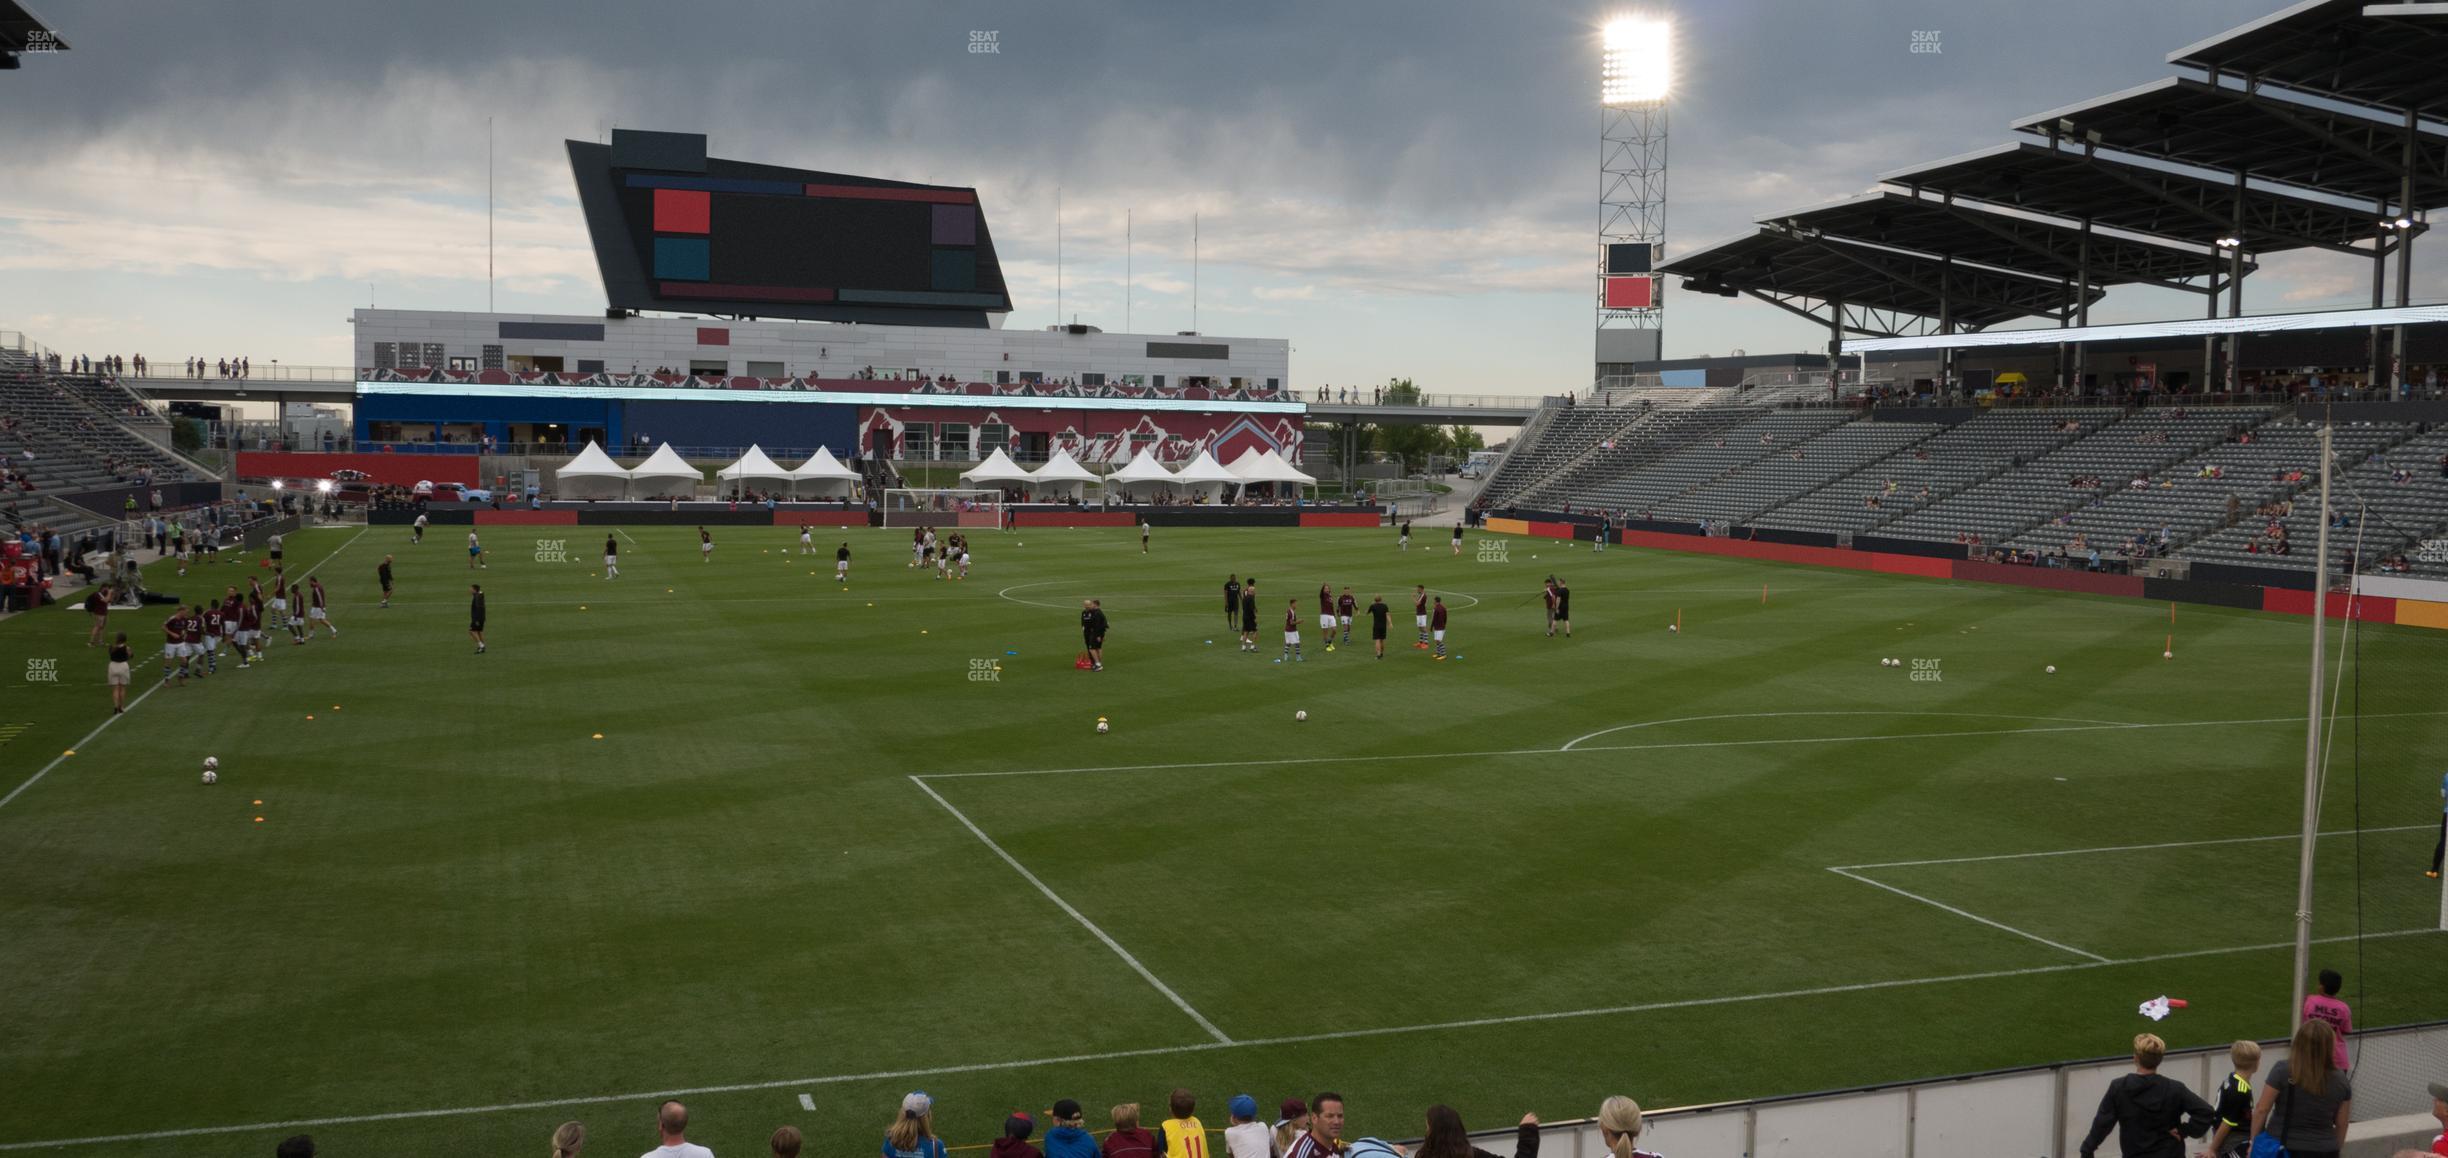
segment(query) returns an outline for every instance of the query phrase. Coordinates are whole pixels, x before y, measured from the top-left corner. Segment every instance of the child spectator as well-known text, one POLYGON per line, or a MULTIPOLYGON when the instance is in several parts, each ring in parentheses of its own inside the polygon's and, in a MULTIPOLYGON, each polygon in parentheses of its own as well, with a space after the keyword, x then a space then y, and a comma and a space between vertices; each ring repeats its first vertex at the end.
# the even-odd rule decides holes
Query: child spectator
POLYGON ((1194 1116, 1196 1098, 1187 1088, 1176 1088, 1169 1097, 1169 1106, 1172 1116, 1161 1123, 1164 1158, 1208 1158, 1203 1124, 1194 1116))
POLYGON ((1141 1110, 1137 1102, 1115 1105, 1110 1112, 1114 1128, 1104 1141, 1102 1151, 1104 1158, 1154 1158, 1161 1152, 1156 1137, 1140 1127, 1141 1110))
POLYGON ((1084 1113, 1079 1101, 1066 1098, 1056 1101, 1051 1109, 1052 1127, 1047 1131, 1044 1147, 1046 1158, 1099 1158, 1099 1142, 1083 1127, 1084 1113))
POLYGON ((1229 1158, 1273 1158, 1271 1131, 1257 1120, 1258 1106, 1252 1095, 1242 1094, 1234 1097, 1228 1105, 1229 1124, 1225 1136, 1229 1158))
POLYGON ((889 1129, 882 1146, 882 1158, 947 1158, 947 1146, 933 1133, 931 1097, 922 1091, 913 1091, 904 1097, 899 1116, 889 1129))
POLYGON ((1034 1130, 1034 1121, 1026 1113, 1015 1113, 1007 1118, 1003 1128, 1003 1133, 991 1146, 991 1158, 1043 1158, 1042 1152, 1028 1141, 1034 1130))
POLYGON ((2240 1158, 2251 1150, 2250 1126, 2253 1104, 2252 1079, 2257 1072, 2261 1058, 2261 1046, 2251 1040, 2239 1040, 2230 1046, 2232 1072, 2219 1088, 2217 1102, 2218 1123, 2210 1137, 2209 1151, 2213 1158, 2240 1158))

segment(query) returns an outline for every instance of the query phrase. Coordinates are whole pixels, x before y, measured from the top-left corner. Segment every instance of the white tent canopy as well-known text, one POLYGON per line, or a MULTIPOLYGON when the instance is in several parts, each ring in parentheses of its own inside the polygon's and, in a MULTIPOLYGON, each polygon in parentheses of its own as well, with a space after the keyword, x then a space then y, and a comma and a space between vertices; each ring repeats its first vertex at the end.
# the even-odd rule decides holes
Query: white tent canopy
POLYGON ((981 464, 958 476, 962 482, 976 484, 1024 483, 1032 480, 1031 473, 1013 461, 1002 448, 996 448, 981 464))
POLYGON ((1226 468, 1236 481, 1244 482, 1255 481, 1270 481, 1265 464, 1265 452, 1251 447, 1226 468))
POLYGON ((1120 489, 1128 495, 1134 487, 1144 487, 1153 490, 1172 487, 1177 482, 1174 474, 1157 462, 1151 449, 1143 448, 1129 463, 1106 477, 1107 487, 1120 489))
POLYGON ((1083 493, 1088 484, 1098 482, 1099 477, 1079 464, 1067 449, 1058 449, 1048 461, 1031 474, 1030 480, 1034 488, 1040 491, 1067 494, 1083 493))
POLYGON ((794 477, 792 473, 773 461, 758 445, 752 445, 736 462, 719 470, 717 474, 718 479, 735 482, 749 480, 788 481, 794 477))
POLYGON ((794 481, 794 493, 798 482, 810 482, 818 494, 831 493, 845 495, 852 493, 852 489, 861 479, 859 472, 840 463, 828 449, 819 447, 814 455, 805 463, 788 474, 794 481))
POLYGON ((1202 450, 1194 459, 1173 475, 1173 484, 1202 493, 1209 502, 1220 501, 1225 487, 1241 482, 1239 477, 1218 463, 1209 452, 1202 450))
POLYGON ((1306 485, 1314 485, 1317 481, 1314 477, 1304 473, 1281 457, 1277 451, 1270 449, 1264 452, 1263 459, 1271 481, 1291 482, 1306 485))
POLYGON ((683 459, 665 442, 644 462, 630 471, 632 495, 683 494, 693 497, 697 486, 703 482, 703 472, 683 459))
POLYGON ((576 457, 555 471, 556 491, 563 498, 617 497, 622 494, 632 472, 616 463, 596 442, 590 441, 576 457))

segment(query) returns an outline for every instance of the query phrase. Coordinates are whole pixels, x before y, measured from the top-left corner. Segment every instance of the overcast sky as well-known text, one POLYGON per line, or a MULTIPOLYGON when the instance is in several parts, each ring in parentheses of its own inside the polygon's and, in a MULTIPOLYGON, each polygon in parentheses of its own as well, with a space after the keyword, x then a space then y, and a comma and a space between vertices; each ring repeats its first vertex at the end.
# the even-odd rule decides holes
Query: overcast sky
MULTIPOLYGON (((346 364, 352 307, 486 308, 486 118, 495 122, 494 305, 504 311, 598 313, 604 305, 560 142, 624 126, 708 133, 715 156, 979 188, 1016 304, 1009 327, 1056 321, 1056 200, 1062 204, 1062 317, 1137 332, 1193 329, 1191 216, 1200 217, 1196 328, 1211 334, 1292 338, 1294 382, 1353 384, 1407 375, 1431 390, 1516 392, 1585 386, 1590 371, 1598 148, 1596 26, 1621 7, 1575 3, 1319 0, 1296 3, 908 3, 439 0, 377 5, 339 0, 35 0, 73 50, 0 75, 0 326, 63 350, 346 364), (1125 212, 1132 218, 1131 293, 1124 295, 1125 212), (992 33, 998 52, 970 52, 975 33, 992 33)), ((2278 8, 2280 0, 1698 0, 1673 9, 1680 63, 1671 116, 1670 255, 1746 232, 1750 219, 1867 190, 1881 172, 2006 141, 2011 119, 2166 75, 2166 52, 2278 8), (1915 31, 1935 31, 1939 53, 1910 52, 1915 31)), ((1763 304, 1670 293, 1666 349, 1672 356, 1817 349, 1825 336, 1763 304)), ((2280 258, 2248 283, 2247 310, 2359 304, 2369 267, 2347 259, 2280 258)), ((2197 316, 2198 298, 2146 290, 2115 294, 2095 319, 2197 316)))

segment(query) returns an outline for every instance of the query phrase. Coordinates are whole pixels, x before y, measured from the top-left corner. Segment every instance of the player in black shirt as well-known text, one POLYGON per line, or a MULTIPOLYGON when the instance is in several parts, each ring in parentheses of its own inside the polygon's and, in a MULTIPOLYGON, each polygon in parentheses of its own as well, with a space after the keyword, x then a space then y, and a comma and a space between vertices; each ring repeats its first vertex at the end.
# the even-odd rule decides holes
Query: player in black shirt
POLYGON ((1256 640, 1258 613, 1257 609, 1256 584, 1254 578, 1243 586, 1241 594, 1241 620, 1240 629, 1243 651, 1258 652, 1256 640))
POLYGON ((616 538, 608 534, 605 546, 604 557, 605 578, 609 580, 618 578, 618 551, 616 538))
POLYGON ((1236 574, 1229 575, 1224 587, 1224 606, 1228 630, 1236 624, 1239 616, 1242 585, 1236 574))
POLYGON ((1380 596, 1375 596, 1367 610, 1371 624, 1371 636, 1374 647, 1375 658, 1380 659, 1384 658, 1390 618, 1390 609, 1380 596))
POLYGON ((847 541, 843 541, 837 549, 836 556, 836 581, 846 583, 850 564, 851 554, 847 541))
POLYGON ((1101 655, 1109 623, 1097 599, 1083 600, 1083 609, 1080 615, 1080 622, 1083 634, 1083 641, 1091 663, 1090 671, 1103 671, 1101 655))
POLYGON ((701 539, 701 562, 710 563, 713 549, 712 535, 701 525, 698 529, 701 539))
POLYGON ((1402 550, 1407 551, 1412 525, 1410 520, 1407 519, 1401 523, 1398 544, 1398 548, 1402 550))
POLYGON ((485 598, 480 585, 471 584, 470 626, 469 633, 476 646, 475 654, 483 654, 486 649, 484 634, 486 623, 486 607, 485 598))
POLYGON ((382 595, 380 606, 386 609, 390 604, 394 584, 392 566, 393 557, 387 554, 378 568, 378 578, 382 595))
POLYGON ((1570 624, 1570 592, 1568 584, 1559 578, 1553 585, 1554 613, 1555 625, 1561 628, 1565 637, 1569 639, 1572 635, 1570 624))
POLYGON ((1452 554, 1457 556, 1461 553, 1464 534, 1463 528, 1460 523, 1456 523, 1452 533, 1452 554))

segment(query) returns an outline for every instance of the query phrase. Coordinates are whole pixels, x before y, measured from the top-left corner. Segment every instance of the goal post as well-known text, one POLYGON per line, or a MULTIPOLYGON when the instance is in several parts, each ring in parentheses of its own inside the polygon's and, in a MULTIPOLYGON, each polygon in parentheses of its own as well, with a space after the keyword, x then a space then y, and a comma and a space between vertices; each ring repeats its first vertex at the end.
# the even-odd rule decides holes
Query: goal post
POLYGON ((1003 526, 1005 501, 1001 490, 987 488, 896 488, 883 491, 881 505, 882 525, 888 527, 936 526, 999 529, 1003 526))

